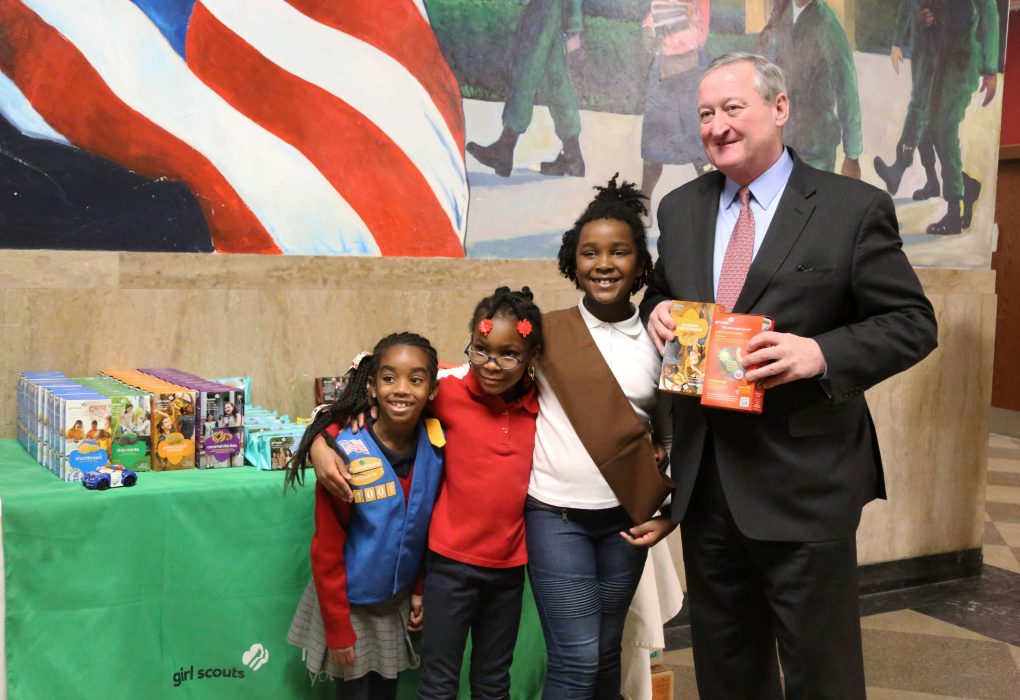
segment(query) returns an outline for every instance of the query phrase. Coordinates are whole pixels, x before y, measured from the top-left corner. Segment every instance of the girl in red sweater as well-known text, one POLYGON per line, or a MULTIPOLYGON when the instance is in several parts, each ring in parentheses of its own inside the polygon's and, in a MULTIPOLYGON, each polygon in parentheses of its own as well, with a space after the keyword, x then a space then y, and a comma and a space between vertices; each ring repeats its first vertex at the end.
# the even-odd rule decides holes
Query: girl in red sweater
POLYGON ((338 499, 317 482, 315 497, 315 529, 311 549, 313 580, 305 590, 287 640, 305 650, 306 665, 315 677, 324 674, 339 681, 339 693, 346 699, 383 700, 396 697, 398 672, 419 663, 407 633, 421 629, 423 614, 421 582, 429 522, 442 474, 444 438, 436 420, 422 420, 422 413, 437 394, 437 354, 426 339, 412 333, 397 333, 380 340, 371 356, 362 356, 351 371, 346 390, 336 402, 319 411, 287 466, 286 485, 303 482, 303 471, 312 442, 320 442, 337 459, 348 465, 353 488, 351 500, 338 499), (374 403, 378 417, 355 437, 350 430, 327 433, 325 427, 363 412, 374 403))
MULTIPOLYGON (((419 698, 456 698, 467 633, 472 635, 471 698, 504 698, 509 696, 509 673, 520 617, 526 559, 523 513, 530 473, 538 406, 534 383, 528 373, 542 347, 541 315, 527 287, 516 293, 503 286, 477 304, 469 326, 471 337, 464 350, 469 362, 440 377, 441 390, 429 409, 447 428, 445 476, 430 525, 424 604, 429 611, 419 698)), ((321 440, 312 445, 311 457, 321 484, 339 494, 346 492, 341 463, 321 440)))

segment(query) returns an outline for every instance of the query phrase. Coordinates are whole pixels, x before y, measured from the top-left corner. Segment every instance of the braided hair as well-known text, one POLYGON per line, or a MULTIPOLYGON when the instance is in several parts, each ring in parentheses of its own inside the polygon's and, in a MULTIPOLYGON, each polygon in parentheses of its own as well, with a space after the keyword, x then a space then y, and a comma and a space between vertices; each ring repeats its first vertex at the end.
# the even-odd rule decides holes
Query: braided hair
POLYGON ((347 463, 346 456, 326 429, 335 422, 342 426, 360 414, 367 413, 373 404, 369 394, 369 384, 374 381, 382 358, 390 348, 403 345, 419 348, 426 356, 430 384, 435 384, 438 372, 438 358, 436 350, 426 338, 411 332, 397 332, 384 337, 376 344, 371 355, 364 357, 344 375, 346 386, 339 398, 318 411, 304 432, 300 444, 287 464, 284 486, 294 488, 294 483, 303 484, 303 473, 309 458, 311 447, 315 439, 321 435, 330 447, 347 463))
POLYGON ((635 279, 629 294, 634 295, 645 285, 652 269, 652 262, 647 242, 645 229, 640 217, 647 214, 648 210, 644 202, 647 198, 634 184, 626 181, 616 184, 620 173, 616 173, 606 185, 594 187, 598 192, 571 229, 564 233, 558 256, 558 263, 561 274, 575 283, 575 287, 581 288, 577 278, 576 256, 581 230, 588 222, 605 219, 621 221, 630 227, 634 242, 638 268, 641 272, 635 279))
POLYGON ((512 291, 506 286, 501 286, 491 295, 484 298, 476 305, 469 327, 469 332, 473 333, 482 319, 491 319, 504 316, 514 316, 518 321, 525 320, 529 321, 532 327, 531 331, 525 338, 526 343, 529 350, 543 347, 543 340, 541 312, 533 300, 534 296, 530 289, 525 285, 520 291, 512 291))

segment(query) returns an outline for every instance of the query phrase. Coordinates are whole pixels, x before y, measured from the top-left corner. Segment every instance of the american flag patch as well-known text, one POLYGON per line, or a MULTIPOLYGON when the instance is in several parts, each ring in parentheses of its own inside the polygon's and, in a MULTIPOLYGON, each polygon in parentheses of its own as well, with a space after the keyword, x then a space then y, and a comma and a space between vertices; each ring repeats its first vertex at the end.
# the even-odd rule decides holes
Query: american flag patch
POLYGON ((364 442, 360 439, 352 439, 350 440, 340 440, 338 443, 341 448, 349 455, 353 453, 370 454, 364 442))

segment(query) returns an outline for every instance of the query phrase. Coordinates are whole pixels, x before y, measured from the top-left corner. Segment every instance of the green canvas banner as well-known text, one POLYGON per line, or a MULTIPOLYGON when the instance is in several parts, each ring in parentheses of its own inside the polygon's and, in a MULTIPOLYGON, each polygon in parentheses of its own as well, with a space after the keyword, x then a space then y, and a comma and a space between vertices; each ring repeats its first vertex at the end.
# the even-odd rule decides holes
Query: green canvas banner
MULTIPOLYGON (((281 472, 261 472, 248 467, 140 474, 137 486, 98 492, 60 481, 33 461, 14 440, 0 440, 0 501, 6 592, 6 647, 8 696, 20 700, 60 698, 130 697, 188 699, 333 697, 332 683, 311 683, 299 650, 287 644, 286 635, 298 601, 310 575, 308 553, 312 529, 312 483, 284 495, 281 472)), ((512 674, 513 698, 538 698, 544 674, 544 643, 529 589, 512 674)), ((401 698, 413 698, 417 672, 408 672, 401 680, 401 698)), ((469 698, 465 672, 460 697, 469 698)))

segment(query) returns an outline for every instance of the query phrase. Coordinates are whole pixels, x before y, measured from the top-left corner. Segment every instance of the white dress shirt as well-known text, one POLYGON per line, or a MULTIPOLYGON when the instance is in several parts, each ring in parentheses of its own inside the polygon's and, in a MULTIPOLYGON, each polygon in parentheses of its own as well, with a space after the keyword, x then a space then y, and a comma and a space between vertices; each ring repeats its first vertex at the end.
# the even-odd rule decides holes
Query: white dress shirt
MULTIPOLYGON (((547 504, 569 508, 600 509, 616 507, 619 501, 599 471, 572 426, 564 410, 545 377, 537 370, 536 377, 539 388, 539 413, 537 421, 533 465, 528 494, 547 504)), ((640 419, 648 425, 655 408, 657 383, 662 358, 642 326, 637 310, 629 319, 615 323, 605 323, 594 316, 583 306, 583 299, 579 306, 581 314, 598 348, 640 419)), ((589 393, 592 402, 598 403, 601 391, 599 386, 581 387, 574 389, 589 393)))

